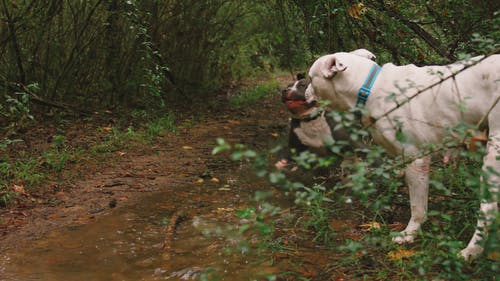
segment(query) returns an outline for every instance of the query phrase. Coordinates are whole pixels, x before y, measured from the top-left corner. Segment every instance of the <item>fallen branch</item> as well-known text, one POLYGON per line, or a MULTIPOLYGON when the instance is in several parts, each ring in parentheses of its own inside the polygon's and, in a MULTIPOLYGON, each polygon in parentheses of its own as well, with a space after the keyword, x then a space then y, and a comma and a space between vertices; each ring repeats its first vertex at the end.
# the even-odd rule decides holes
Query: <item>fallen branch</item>
POLYGON ((10 83, 14 86, 18 88, 30 96, 31 100, 39 104, 56 108, 61 109, 68 111, 75 112, 82 115, 91 115, 92 113, 88 111, 81 110, 69 105, 52 101, 46 100, 40 97, 31 90, 25 85, 21 83, 10 83))
POLYGON ((187 215, 181 210, 179 210, 174 213, 171 217, 165 229, 165 238, 163 246, 164 253, 162 255, 165 260, 169 260, 171 256, 172 247, 173 241, 173 239, 175 235, 175 231, 176 227, 179 223, 187 218, 187 215))

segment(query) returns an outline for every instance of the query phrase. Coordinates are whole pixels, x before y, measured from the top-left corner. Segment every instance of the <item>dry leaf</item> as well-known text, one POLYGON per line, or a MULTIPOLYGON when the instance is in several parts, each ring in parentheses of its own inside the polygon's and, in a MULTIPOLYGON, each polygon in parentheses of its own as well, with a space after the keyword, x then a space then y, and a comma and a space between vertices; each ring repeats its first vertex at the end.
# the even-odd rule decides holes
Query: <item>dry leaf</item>
POLYGON ((387 255, 389 260, 393 261, 400 260, 405 259, 403 258, 408 258, 417 254, 418 252, 414 250, 401 249, 397 249, 399 250, 389 252, 387 255))
POLYGON ((196 181, 196 183, 203 183, 204 181, 204 179, 202 178, 198 178, 196 181))
POLYGON ((230 124, 235 125, 239 125, 240 123, 240 121, 236 120, 228 120, 227 122, 230 124))
POLYGON ((279 136, 279 134, 277 133, 271 133, 271 134, 273 137, 278 138, 279 136))
POLYGON ((496 261, 500 261, 500 257, 499 252, 495 251, 490 253, 487 256, 488 259, 496 261))
POLYGON ((183 146, 182 148, 186 150, 190 150, 194 148, 190 146, 183 146))
POLYGON ((381 224, 378 222, 369 222, 371 223, 361 224, 360 227, 365 231, 371 231, 375 229, 381 229, 381 224))
POLYGON ((113 128, 110 126, 105 126, 107 127, 102 127, 102 130, 108 132, 112 130, 113 128))
POLYGON ((365 14, 367 9, 365 8, 363 3, 359 2, 359 3, 354 4, 349 8, 348 12, 349 16, 356 19, 360 19, 360 16, 364 14, 365 14))
POLYGON ((212 177, 210 181, 214 183, 219 183, 220 182, 219 179, 218 179, 214 177, 212 177))
POLYGON ((24 195, 28 195, 25 190, 23 186, 21 185, 13 185, 12 188, 14 191, 20 194, 24 195))

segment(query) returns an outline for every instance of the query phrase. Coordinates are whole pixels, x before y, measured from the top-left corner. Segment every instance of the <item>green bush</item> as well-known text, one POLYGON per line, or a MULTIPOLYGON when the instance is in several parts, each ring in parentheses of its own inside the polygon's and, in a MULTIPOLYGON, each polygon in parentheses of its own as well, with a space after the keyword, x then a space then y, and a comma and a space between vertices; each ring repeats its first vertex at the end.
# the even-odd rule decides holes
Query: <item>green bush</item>
MULTIPOLYGON (((409 205, 401 171, 410 160, 399 157, 394 158, 386 155, 382 147, 372 146, 364 150, 365 156, 362 161, 355 161, 343 166, 349 173, 346 179, 337 178, 335 174, 330 174, 326 181, 321 177, 311 183, 304 183, 286 173, 273 171, 266 162, 275 150, 260 153, 252 150, 243 145, 231 145, 220 139, 214 152, 232 150, 232 160, 251 162, 258 175, 267 177, 272 184, 276 184, 289 193, 295 194, 298 211, 296 216, 303 222, 302 226, 312 230, 312 239, 330 248, 334 255, 343 255, 342 261, 328 266, 342 271, 348 268, 350 277, 357 279, 381 277, 387 279, 416 280, 442 279, 447 280, 495 280, 500 264, 498 257, 500 250, 499 230, 500 214, 487 231, 490 236, 481 242, 485 249, 484 254, 471 263, 465 261, 457 256, 458 252, 465 247, 475 228, 479 203, 479 194, 482 184, 478 178, 488 176, 481 171, 481 163, 484 147, 475 151, 463 151, 450 164, 443 164, 441 154, 453 147, 462 147, 461 143, 453 143, 451 137, 444 139, 442 144, 430 146, 422 154, 435 153, 430 191, 428 221, 414 244, 400 246, 391 242, 392 233, 391 226, 395 216, 408 217, 409 205), (332 221, 348 219, 354 221, 359 220, 348 215, 354 207, 356 215, 377 225, 362 235, 361 240, 342 239, 342 230, 335 230, 328 224, 332 221), (405 213, 395 214, 394 205, 405 205, 405 213), (365 263, 373 264, 369 269, 357 266, 365 263)), ((340 114, 334 113, 329 116, 348 126, 352 140, 360 140, 367 132, 354 125, 354 120, 350 114, 340 114)), ((297 164, 308 173, 314 173, 314 167, 320 167, 325 160, 320 157, 313 157, 307 152, 296 157, 297 164)), ((449 130, 455 135, 469 136, 468 126, 459 125, 449 130)), ((329 149, 336 155, 340 151, 346 151, 347 144, 340 142, 330 144, 329 149)), ((283 237, 273 237, 278 240, 283 237)))

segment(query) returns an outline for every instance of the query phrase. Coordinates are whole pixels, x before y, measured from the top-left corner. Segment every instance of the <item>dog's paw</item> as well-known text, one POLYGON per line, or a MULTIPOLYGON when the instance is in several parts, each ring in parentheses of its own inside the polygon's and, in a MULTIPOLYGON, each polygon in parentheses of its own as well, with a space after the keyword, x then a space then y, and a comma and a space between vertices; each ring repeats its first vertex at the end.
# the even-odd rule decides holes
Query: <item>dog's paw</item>
POLYGON ((401 232, 398 236, 394 237, 393 237, 392 241, 395 243, 400 244, 413 243, 416 235, 408 234, 405 232, 401 232))
POLYGON ((466 247, 466 248, 459 252, 458 256, 462 258, 467 261, 471 261, 472 260, 482 253, 483 249, 483 248, 478 245, 477 245, 470 247, 466 247))

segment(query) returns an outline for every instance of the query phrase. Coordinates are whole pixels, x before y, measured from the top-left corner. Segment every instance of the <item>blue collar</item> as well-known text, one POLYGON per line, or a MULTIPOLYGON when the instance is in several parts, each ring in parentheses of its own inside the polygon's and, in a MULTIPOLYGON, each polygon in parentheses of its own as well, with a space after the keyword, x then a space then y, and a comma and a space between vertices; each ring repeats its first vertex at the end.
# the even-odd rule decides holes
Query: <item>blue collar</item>
POLYGON ((371 69, 364 83, 358 92, 356 106, 364 106, 368 98, 371 93, 371 90, 376 79, 381 69, 380 65, 374 64, 371 69))

